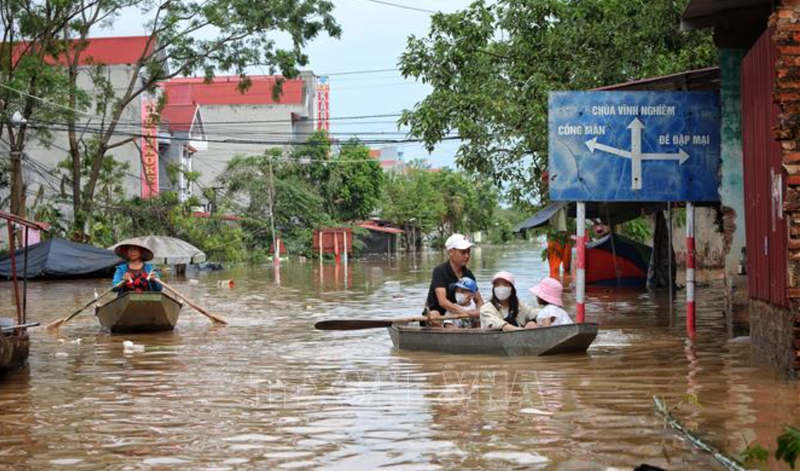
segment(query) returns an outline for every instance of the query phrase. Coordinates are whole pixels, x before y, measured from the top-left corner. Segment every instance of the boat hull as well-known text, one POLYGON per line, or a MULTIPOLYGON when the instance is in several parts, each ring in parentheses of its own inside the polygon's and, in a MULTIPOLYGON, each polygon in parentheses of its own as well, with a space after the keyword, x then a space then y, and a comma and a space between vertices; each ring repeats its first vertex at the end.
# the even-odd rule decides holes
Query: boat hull
POLYGON ((128 292, 96 308, 96 315, 101 325, 113 333, 129 333, 167 331, 173 330, 178 320, 182 304, 170 295, 164 292, 128 292))
POLYGON ((407 350, 429 351, 456 354, 475 354, 517 356, 534 356, 585 352, 594 340, 598 331, 598 325, 593 323, 583 323, 507 332, 478 329, 432 329, 414 326, 394 325, 388 328, 393 343, 396 348, 407 350))
POLYGON ((652 251, 650 247, 618 234, 609 234, 601 239, 588 244, 586 248, 586 284, 590 286, 636 288, 645 289, 647 281, 648 269, 652 251))
POLYGON ((27 362, 29 354, 30 342, 28 333, 25 330, 11 334, 0 334, 0 374, 24 366, 27 362))

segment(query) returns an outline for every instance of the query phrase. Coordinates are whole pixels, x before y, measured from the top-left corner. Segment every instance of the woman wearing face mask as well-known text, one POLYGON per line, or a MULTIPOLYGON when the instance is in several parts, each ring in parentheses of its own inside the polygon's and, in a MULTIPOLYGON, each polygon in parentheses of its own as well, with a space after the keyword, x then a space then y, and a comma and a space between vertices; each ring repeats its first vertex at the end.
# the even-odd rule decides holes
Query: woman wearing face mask
POLYGON ((515 284, 514 276, 508 272, 502 271, 494 275, 492 282, 492 294, 491 301, 482 306, 480 312, 481 327, 484 329, 510 331, 536 327, 536 312, 532 307, 518 300, 515 284))

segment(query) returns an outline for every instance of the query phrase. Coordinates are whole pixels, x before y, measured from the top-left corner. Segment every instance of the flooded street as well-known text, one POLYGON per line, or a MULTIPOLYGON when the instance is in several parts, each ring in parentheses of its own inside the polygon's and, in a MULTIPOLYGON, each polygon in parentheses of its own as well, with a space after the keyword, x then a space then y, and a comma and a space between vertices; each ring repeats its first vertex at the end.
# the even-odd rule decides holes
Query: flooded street
MULTIPOLYGON (((683 292, 678 293, 674 319, 669 316, 667 294, 587 292, 587 320, 601 323, 601 333, 587 354, 529 358, 445 355, 394 350, 385 329, 324 333, 311 328, 315 321, 337 318, 378 318, 419 314, 433 267, 445 258, 435 252, 417 259, 359 261, 344 269, 312 262, 282 264, 279 281, 271 267, 241 268, 210 274, 189 273, 200 283, 174 280, 170 283, 209 310, 230 320, 229 327, 215 328, 201 315, 185 306, 175 332, 137 335, 104 334, 89 311, 51 335, 42 328, 31 330, 30 368, 0 378, 0 470, 81 469, 137 470, 142 469, 244 470, 263 469, 421 470, 426 469, 629 469, 644 462, 670 469, 723 469, 707 454, 682 441, 653 411, 652 395, 659 395, 672 405, 684 402, 674 413, 713 444, 733 455, 755 442, 773 451, 784 424, 800 425, 800 383, 787 381, 753 362, 748 341, 730 341, 726 334, 721 281, 698 285, 698 334, 695 343, 685 339, 683 292), (124 354, 123 340, 145 345, 144 353, 124 354), (235 279, 234 288, 218 288, 218 279, 235 279)), ((485 294, 492 274, 502 268, 516 274, 522 299, 531 302, 527 288, 546 275, 539 248, 477 250, 470 263, 485 294)), ((109 284, 105 281, 31 282, 28 301, 29 319, 46 323, 71 312, 109 284)), ((6 283, 0 284, 3 315, 11 314, 10 291, 6 283)), ((568 294, 569 310, 574 311, 574 297, 568 294)))

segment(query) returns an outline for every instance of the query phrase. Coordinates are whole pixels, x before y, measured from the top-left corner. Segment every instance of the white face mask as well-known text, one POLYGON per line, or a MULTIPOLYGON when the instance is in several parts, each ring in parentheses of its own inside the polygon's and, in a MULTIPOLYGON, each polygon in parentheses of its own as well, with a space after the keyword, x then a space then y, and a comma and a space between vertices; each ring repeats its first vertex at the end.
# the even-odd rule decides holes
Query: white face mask
POLYGON ((455 295, 456 303, 460 305, 464 305, 468 303, 469 298, 467 294, 459 292, 458 291, 455 295))
POLYGON ((494 288, 494 294, 497 299, 501 301, 505 301, 511 296, 512 288, 507 286, 499 286, 494 288))

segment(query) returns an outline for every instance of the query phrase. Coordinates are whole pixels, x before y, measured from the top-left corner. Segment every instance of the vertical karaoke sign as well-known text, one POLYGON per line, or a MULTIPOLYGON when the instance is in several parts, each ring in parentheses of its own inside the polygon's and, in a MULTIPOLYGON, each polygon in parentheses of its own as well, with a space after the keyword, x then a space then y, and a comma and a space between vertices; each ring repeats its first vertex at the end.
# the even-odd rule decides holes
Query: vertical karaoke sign
POLYGON ((720 140, 720 114, 719 95, 714 92, 552 92, 549 97, 549 182, 550 196, 553 201, 640 201, 658 202, 677 201, 706 202, 719 200, 720 140))
POLYGON ((155 99, 143 97, 141 101, 142 105, 141 115, 142 119, 141 162, 142 169, 141 178, 141 197, 145 199, 155 196, 159 193, 159 169, 158 146, 157 138, 158 130, 155 99))

